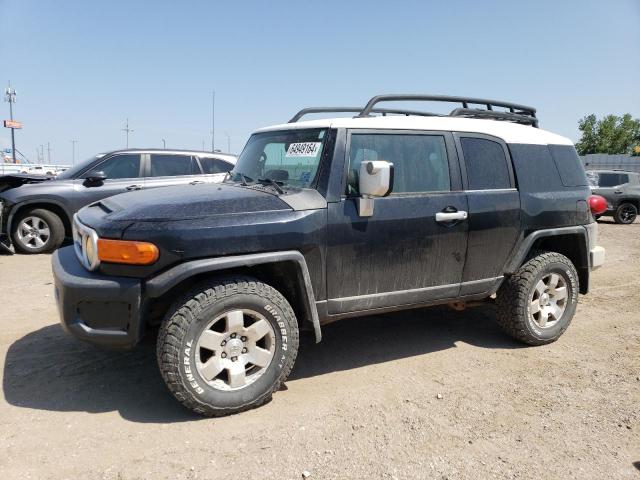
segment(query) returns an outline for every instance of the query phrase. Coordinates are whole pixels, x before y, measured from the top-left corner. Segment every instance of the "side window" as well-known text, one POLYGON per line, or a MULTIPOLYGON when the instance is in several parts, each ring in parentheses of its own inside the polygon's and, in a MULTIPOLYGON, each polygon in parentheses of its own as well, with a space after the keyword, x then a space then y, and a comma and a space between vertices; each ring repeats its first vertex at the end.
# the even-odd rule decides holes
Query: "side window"
POLYGON ((510 176, 508 166, 508 160, 505 155, 503 147, 500 143, 486 139, 471 137, 462 137, 460 141, 462 146, 467 172, 469 187, 467 187, 471 190, 500 189, 511 188, 510 176))
POLYGON ((564 186, 586 186, 589 184, 584 172, 584 168, 580 160, 574 147, 567 145, 549 145, 548 147, 556 165, 558 171, 560 175, 561 181, 564 186))
POLYGON ((233 169, 233 165, 225 161, 219 159, 204 157, 200 157, 200 162, 202 167, 205 174, 214 174, 225 173, 233 169))
POLYGON ((121 155, 116 155, 108 159, 96 166, 93 170, 99 170, 104 172, 108 179, 115 179, 136 178, 140 176, 140 154, 123 154, 121 155))
POLYGON ((188 155, 162 154, 150 154, 150 177, 176 176, 195 175, 201 173, 194 158, 188 155))
POLYGON ((347 187, 347 194, 358 194, 358 176, 361 163, 368 160, 385 160, 394 163, 394 180, 393 193, 422 193, 427 192, 450 191, 450 183, 449 166, 444 137, 439 135, 383 134, 352 134, 351 138, 349 171, 347 187))
POLYGON ((599 187, 613 187, 621 185, 628 182, 628 175, 623 174, 611 173, 600 173, 599 178, 599 187))

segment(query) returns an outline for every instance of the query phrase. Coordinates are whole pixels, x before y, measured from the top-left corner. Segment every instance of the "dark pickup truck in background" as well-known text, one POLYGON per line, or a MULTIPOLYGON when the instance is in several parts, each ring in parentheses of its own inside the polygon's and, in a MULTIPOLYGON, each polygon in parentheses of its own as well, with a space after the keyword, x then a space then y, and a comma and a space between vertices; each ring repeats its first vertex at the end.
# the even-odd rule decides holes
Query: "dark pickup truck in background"
POLYGON ((48 253, 59 247, 66 237, 71 238, 72 217, 83 206, 113 195, 130 191, 185 184, 221 182, 234 165, 236 157, 229 154, 179 150, 127 149, 95 155, 86 161, 68 169, 56 177, 33 174, 17 174, 0 176, 0 250, 9 251, 11 244, 19 253, 48 253))

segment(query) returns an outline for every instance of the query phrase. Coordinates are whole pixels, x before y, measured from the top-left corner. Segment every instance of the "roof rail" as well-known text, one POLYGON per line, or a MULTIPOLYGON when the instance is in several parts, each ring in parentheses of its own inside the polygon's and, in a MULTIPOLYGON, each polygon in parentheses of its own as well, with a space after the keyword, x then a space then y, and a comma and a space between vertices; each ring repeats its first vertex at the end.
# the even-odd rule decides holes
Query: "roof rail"
POLYGON ((453 109, 449 116, 461 116, 479 118, 490 118, 498 120, 504 120, 527 124, 538 128, 538 120, 536 117, 536 109, 532 107, 508 102, 477 98, 456 96, 403 94, 399 95, 389 94, 391 95, 379 95, 371 98, 367 104, 357 116, 360 117, 368 117, 375 110, 374 107, 378 103, 386 101, 427 101, 457 103, 462 103, 462 108, 453 109), (508 112, 496 111, 492 110, 494 107, 507 108, 508 112), (486 108, 470 108, 469 104, 486 106, 486 108))
MULTIPOLYGON (((288 121, 288 123, 294 123, 300 120, 304 115, 319 113, 360 113, 363 109, 360 107, 309 107, 301 110, 288 121)), ((384 116, 391 114, 425 116, 444 116, 441 114, 401 109, 376 108, 371 110, 371 113, 378 113, 384 116)))

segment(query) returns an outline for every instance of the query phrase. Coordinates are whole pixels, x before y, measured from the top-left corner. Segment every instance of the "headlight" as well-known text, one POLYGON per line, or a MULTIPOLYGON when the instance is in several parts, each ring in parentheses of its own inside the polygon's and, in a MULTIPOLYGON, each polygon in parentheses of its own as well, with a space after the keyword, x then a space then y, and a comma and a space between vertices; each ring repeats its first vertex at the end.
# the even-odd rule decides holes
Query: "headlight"
POLYGON ((93 239, 91 236, 86 236, 84 239, 84 253, 86 257, 87 261, 90 266, 97 265, 99 261, 97 254, 97 249, 93 239))
POLYGON ((73 221, 73 236, 75 252, 79 260, 84 267, 89 270, 95 270, 99 265, 100 261, 97 254, 97 245, 98 237, 96 232, 92 229, 84 225, 77 219, 77 215, 75 215, 73 221))

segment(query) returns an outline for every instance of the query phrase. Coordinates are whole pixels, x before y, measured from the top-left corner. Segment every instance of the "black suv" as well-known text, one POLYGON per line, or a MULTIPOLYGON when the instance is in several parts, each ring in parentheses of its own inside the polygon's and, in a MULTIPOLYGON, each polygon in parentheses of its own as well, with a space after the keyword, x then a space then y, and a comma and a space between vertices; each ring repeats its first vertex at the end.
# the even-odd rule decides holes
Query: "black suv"
POLYGON ((607 210, 601 215, 608 215, 612 216, 615 222, 621 224, 630 224, 634 222, 637 216, 640 205, 640 173, 630 172, 618 170, 588 170, 587 174, 593 193, 601 196, 605 198, 607 202, 607 210))
POLYGON ((339 319, 439 304, 461 305, 482 300, 496 303, 497 320, 507 333, 531 346, 554 342, 567 328, 575 312, 579 294, 588 293, 590 270, 604 263, 604 248, 596 246, 597 227, 587 202, 591 194, 581 162, 570 140, 539 129, 534 108, 504 102, 460 97, 398 95, 373 97, 364 108, 316 108, 303 110, 288 123, 259 130, 250 137, 230 177, 223 184, 182 186, 118 195, 83 208, 74 219, 75 246, 60 249, 52 257, 56 296, 64 329, 85 341, 116 348, 132 348, 151 327, 160 325, 156 357, 165 383, 178 400, 193 411, 210 416, 234 413, 263 404, 289 375, 297 355, 300 330, 309 330, 320 342, 322 325, 339 319), (448 115, 375 107, 379 101, 453 101, 461 104, 448 115), (298 121, 304 114, 338 110, 358 113, 356 117, 298 121))
POLYGON ((204 182, 221 182, 234 165, 237 157, 227 154, 179 150, 130 149, 98 154, 56 176, 17 174, 0 176, 0 249, 7 250, 11 243, 19 253, 44 253, 53 251, 61 245, 65 237, 71 237, 72 217, 80 208, 103 198, 128 191, 175 185, 204 182))

